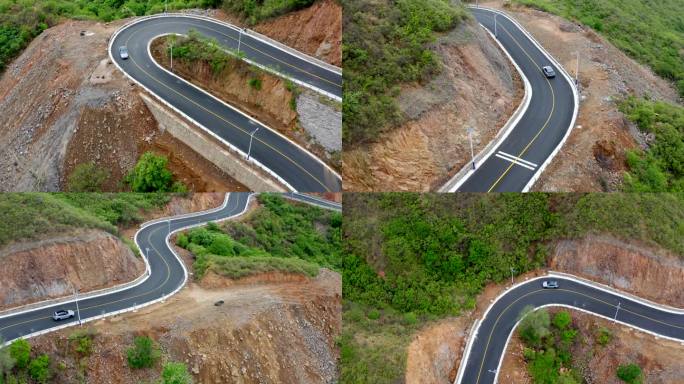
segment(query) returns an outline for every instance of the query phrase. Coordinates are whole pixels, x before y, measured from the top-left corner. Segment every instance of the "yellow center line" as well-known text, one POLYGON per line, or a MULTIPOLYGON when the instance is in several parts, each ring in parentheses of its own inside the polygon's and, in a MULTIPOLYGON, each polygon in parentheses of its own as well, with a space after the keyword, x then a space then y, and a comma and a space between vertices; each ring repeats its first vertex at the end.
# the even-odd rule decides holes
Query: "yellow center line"
MULTIPOLYGON (((246 135, 249 136, 251 132, 249 132, 227 120, 217 114, 172 88, 149 73, 139 65, 137 63, 132 56, 128 56, 135 66, 156 82, 177 94, 206 112, 234 127, 246 135)), ((269 148, 293 164, 305 173, 320 185, 327 191, 331 191, 324 183, 293 159, 283 153, 258 137, 254 136, 253 140, 258 142, 269 148)), ((151 26, 143 27, 131 33, 125 44, 127 45, 136 32, 138 32, 155 25, 149 25, 151 26)))
MULTIPOLYGON (((512 302, 502 310, 495 322, 490 333, 483 353, 479 373, 478 371, 477 383, 479 384, 481 374, 483 369, 484 363, 487 353, 494 331, 502 316, 517 302, 530 295, 542 292, 550 292, 548 293, 563 291, 583 296, 587 298, 617 309, 617 306, 611 303, 584 293, 569 289, 564 289, 556 289, 552 291, 544 289, 538 289, 525 294, 512 302)), ((684 329, 684 327, 669 323, 649 317, 621 307, 621 310, 646 319, 650 321, 656 322, 672 328, 684 329)), ((551 305, 559 305, 556 303, 548 303, 551 305)))
MULTIPOLYGON (((545 123, 530 141, 517 156, 518 158, 522 158, 527 151, 549 124, 555 110, 555 94, 552 86, 547 77, 546 81, 552 93, 552 108, 545 123)), ((517 160, 514 160, 490 187, 487 192, 492 192, 501 181, 510 171, 514 165, 518 164, 517 160)), ((529 54, 521 45, 515 37, 502 25, 498 25, 498 28, 503 29, 521 49, 531 62, 540 70, 537 63, 533 60, 529 54)), ((490 16, 484 16, 485 17, 491 19, 493 18, 490 16)))

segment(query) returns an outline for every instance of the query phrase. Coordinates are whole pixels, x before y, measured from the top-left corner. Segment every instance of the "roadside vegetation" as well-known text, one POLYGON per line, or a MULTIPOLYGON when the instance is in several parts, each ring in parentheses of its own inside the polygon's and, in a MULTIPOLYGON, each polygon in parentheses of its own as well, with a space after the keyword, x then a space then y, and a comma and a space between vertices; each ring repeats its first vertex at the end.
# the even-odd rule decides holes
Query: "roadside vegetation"
POLYGON ((641 0, 515 0, 515 2, 581 22, 608 38, 610 42, 638 61, 651 67, 659 76, 674 82, 679 91, 680 96, 684 98, 684 17, 681 0, 660 0, 656 2, 641 0))
POLYGON ((620 110, 626 115, 628 119, 635 123, 641 131, 652 136, 647 149, 627 152, 627 163, 630 169, 625 178, 624 188, 630 192, 665 192, 669 191, 684 192, 684 107, 657 101, 652 101, 631 97, 620 103, 620 110))
POLYGON ((0 195, 0 247, 14 241, 38 239, 47 236, 61 234, 77 228, 90 228, 101 229, 116 235, 120 234, 117 226, 127 226, 140 222, 143 218, 142 214, 147 211, 163 207, 171 198, 170 194, 105 193, 61 193, 57 194, 41 193, 6 193, 0 195))
POLYGON ((278 16, 283 14, 310 6, 315 0, 252 0, 223 0, 223 7, 226 11, 240 15, 250 24, 254 24, 265 19, 278 16))
POLYGON ((187 193, 187 187, 179 181, 175 181, 172 173, 168 168, 168 159, 164 156, 155 154, 151 152, 145 152, 139 159, 134 168, 128 173, 124 179, 124 183, 130 187, 133 192, 166 192, 187 193))
MULTIPOLYGON (((51 382, 51 379, 65 375, 80 382, 87 382, 87 368, 90 363, 93 341, 98 335, 91 330, 83 331, 78 330, 69 336, 67 344, 48 355, 34 351, 33 347, 29 341, 24 339, 16 340, 6 347, 0 348, 0 384, 43 384, 51 382), (64 362, 68 360, 74 361, 68 365, 64 362), (76 369, 76 373, 68 372, 72 369, 76 369)), ((156 369, 161 358, 161 352, 157 344, 148 337, 135 337, 133 346, 127 350, 129 369, 156 369)), ((160 379, 154 382, 160 384, 192 384, 193 380, 184 363, 169 361, 161 366, 160 379)))
POLYGON ((258 273, 276 271, 316 276, 320 267, 337 270, 341 267, 340 240, 341 214, 302 204, 291 203, 276 195, 262 194, 258 198, 262 207, 241 221, 229 221, 221 224, 211 223, 204 227, 192 229, 178 235, 176 239, 176 244, 192 253, 195 259, 193 267, 196 276, 200 279, 209 271, 234 279, 258 273))
POLYGON ((388 131, 397 126, 403 119, 395 100, 403 83, 427 81, 441 70, 439 61, 429 46, 435 41, 437 33, 450 30, 466 17, 466 13, 462 7, 448 0, 402 0, 394 1, 384 0, 372 2, 365 0, 343 0, 343 64, 344 68, 343 143, 352 146, 378 139, 381 133, 388 131))
POLYGON ((684 254, 684 225, 684 194, 501 194, 493 195, 471 194, 448 195, 434 194, 387 193, 345 195, 344 250, 343 267, 344 327, 340 338, 342 383, 390 383, 401 381, 405 368, 406 348, 413 332, 427 322, 450 316, 456 316, 474 308, 477 296, 487 283, 500 283, 515 275, 546 266, 548 244, 557 239, 578 238, 591 233, 606 233, 620 238, 639 241, 672 250, 678 254, 684 254))

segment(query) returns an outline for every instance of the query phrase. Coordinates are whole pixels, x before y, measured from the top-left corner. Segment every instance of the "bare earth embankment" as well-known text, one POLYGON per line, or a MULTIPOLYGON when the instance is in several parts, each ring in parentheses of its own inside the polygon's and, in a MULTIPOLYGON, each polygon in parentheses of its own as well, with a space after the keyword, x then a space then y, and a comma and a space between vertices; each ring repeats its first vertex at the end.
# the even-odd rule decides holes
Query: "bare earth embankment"
MULTIPOLYGON (((582 239, 560 241, 553 245, 549 265, 552 270, 574 274, 662 304, 683 308, 681 284, 684 268, 684 259, 664 250, 625 242, 609 236, 588 236, 582 239)), ((613 342, 603 349, 599 349, 588 362, 588 370, 596 379, 595 383, 616 383, 615 372, 617 365, 635 361, 641 366, 650 383, 679 383, 684 375, 684 369, 680 360, 672 357, 684 354, 684 347, 677 343, 665 341, 643 333, 586 315, 573 312, 574 324, 587 331, 583 334, 593 335, 589 330, 603 325, 613 332, 613 342)), ((474 320, 480 318, 493 299, 509 286, 491 284, 478 296, 476 309, 457 318, 443 320, 427 326, 415 335, 408 349, 406 383, 452 384, 461 361, 463 351, 474 320)), ((530 383, 521 354, 522 346, 515 337, 509 346, 501 376, 512 383, 530 383)), ((517 277, 517 281, 546 273, 542 270, 517 277)))
POLYGON ((364 145, 357 149, 344 151, 343 160, 345 166, 343 170, 344 188, 351 191, 383 191, 396 190, 427 191, 436 189, 463 167, 470 155, 467 127, 475 128, 473 139, 476 153, 488 144, 518 106, 522 97, 522 83, 516 70, 494 41, 473 20, 462 23, 452 31, 438 38, 433 49, 441 59, 443 70, 438 76, 423 86, 416 84, 404 86, 398 98, 400 109, 407 118, 407 122, 369 145, 364 145))

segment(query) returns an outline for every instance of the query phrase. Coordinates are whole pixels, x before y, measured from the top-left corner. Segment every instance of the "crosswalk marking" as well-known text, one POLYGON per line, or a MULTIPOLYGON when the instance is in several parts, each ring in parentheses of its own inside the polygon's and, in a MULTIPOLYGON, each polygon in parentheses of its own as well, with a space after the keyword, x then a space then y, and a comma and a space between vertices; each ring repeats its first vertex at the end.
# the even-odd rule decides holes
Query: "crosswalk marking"
POLYGON ((537 167, 537 164, 531 162, 518 157, 512 155, 502 151, 500 151, 496 154, 496 158, 497 157, 510 162, 521 166, 534 171, 537 167))

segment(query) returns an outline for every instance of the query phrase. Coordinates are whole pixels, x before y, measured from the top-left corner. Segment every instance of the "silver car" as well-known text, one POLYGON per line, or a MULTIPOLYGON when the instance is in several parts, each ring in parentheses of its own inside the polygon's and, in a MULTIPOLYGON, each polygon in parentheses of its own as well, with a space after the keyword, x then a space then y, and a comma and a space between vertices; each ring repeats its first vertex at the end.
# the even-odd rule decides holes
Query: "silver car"
POLYGON ((543 66, 542 68, 544 75, 548 78, 553 78, 557 75, 551 66, 543 66))
POLYGON ((75 316, 75 312, 72 310, 59 310, 55 312, 54 313, 52 317, 54 321, 58 321, 67 319, 72 318, 75 316))
POLYGON ((122 60, 123 59, 128 59, 129 56, 128 51, 126 46, 120 46, 119 49, 119 54, 122 60))
POLYGON ((542 283, 542 287, 548 289, 554 289, 559 287, 558 281, 552 280, 544 280, 542 283))

